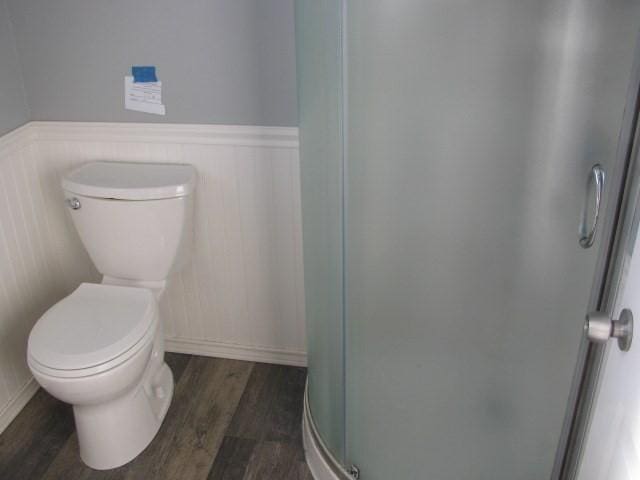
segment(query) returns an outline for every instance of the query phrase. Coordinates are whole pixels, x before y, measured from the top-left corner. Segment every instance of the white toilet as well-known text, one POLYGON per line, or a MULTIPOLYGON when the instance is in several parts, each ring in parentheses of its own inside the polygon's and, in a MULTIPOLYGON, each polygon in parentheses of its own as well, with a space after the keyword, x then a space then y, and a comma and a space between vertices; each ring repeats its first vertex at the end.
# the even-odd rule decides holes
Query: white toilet
POLYGON ((115 468, 132 460, 151 442, 166 415, 173 393, 173 376, 164 359, 164 340, 158 310, 158 300, 163 292, 167 277, 185 264, 189 252, 193 229, 193 194, 197 172, 191 165, 105 162, 100 161, 86 164, 68 173, 62 181, 66 202, 75 226, 93 262, 103 277, 102 284, 83 283, 75 291, 48 310, 33 327, 28 340, 28 364, 35 378, 43 388, 55 397, 73 406, 81 457, 88 466, 99 470, 115 468))

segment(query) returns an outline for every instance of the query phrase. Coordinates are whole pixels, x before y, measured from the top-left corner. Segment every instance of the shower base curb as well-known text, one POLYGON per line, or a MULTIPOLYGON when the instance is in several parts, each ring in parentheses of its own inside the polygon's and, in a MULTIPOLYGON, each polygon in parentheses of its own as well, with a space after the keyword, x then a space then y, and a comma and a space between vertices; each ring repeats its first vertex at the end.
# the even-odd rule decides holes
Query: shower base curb
POLYGON ((302 423, 303 437, 303 443, 306 461, 315 480, 351 480, 353 479, 333 456, 325 446, 317 430, 310 411, 308 399, 308 384, 304 396, 304 411, 302 423))

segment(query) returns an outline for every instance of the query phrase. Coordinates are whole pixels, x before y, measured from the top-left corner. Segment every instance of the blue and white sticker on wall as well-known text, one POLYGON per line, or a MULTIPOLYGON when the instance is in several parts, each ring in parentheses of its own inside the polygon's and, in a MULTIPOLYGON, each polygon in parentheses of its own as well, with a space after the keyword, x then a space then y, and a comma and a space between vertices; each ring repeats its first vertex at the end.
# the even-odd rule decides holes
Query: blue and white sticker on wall
POLYGON ((125 109, 159 115, 165 115, 166 111, 165 106, 162 102, 162 82, 157 79, 155 66, 132 66, 131 76, 125 76, 125 109))

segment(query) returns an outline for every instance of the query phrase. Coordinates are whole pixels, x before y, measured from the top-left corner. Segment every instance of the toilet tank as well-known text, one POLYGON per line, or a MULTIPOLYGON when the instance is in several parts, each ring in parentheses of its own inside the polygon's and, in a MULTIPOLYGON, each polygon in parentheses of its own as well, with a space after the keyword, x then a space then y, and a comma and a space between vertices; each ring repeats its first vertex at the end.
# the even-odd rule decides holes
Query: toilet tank
POLYGON ((105 276, 121 279, 141 281, 162 281, 185 264, 190 253, 193 234, 193 214, 196 173, 194 166, 181 164, 135 163, 99 161, 85 164, 64 175, 62 182, 66 204, 76 229, 98 271, 105 276))

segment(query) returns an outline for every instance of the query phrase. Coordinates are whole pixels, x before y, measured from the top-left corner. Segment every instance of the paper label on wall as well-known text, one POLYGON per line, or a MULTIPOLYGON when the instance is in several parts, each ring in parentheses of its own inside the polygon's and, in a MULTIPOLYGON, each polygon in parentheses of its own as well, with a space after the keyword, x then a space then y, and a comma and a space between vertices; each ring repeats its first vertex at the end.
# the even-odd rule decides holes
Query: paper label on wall
POLYGON ((161 115, 165 115, 165 105, 162 104, 162 81, 152 82, 134 82, 134 76, 125 76, 125 109, 154 114, 161 115))

